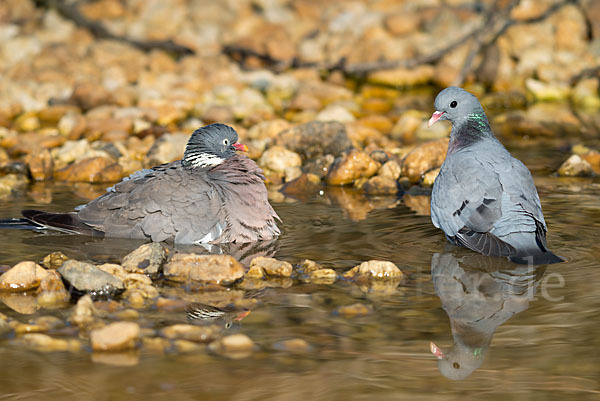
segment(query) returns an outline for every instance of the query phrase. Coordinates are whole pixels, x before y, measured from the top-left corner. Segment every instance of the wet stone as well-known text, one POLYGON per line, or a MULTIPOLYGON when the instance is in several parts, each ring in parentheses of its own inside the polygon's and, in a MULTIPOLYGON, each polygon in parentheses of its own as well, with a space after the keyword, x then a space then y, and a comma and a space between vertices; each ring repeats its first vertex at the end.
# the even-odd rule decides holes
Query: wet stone
POLYGON ((361 263, 345 273, 344 274, 344 278, 351 279, 364 279, 387 280, 401 279, 403 275, 402 271, 393 263, 388 261, 372 260, 361 263))
POLYGON ((136 344, 140 337, 140 328, 137 323, 129 322, 116 322, 99 329, 92 330, 90 334, 91 345, 94 351, 121 351, 135 348, 136 344))
POLYGON ((356 303, 354 304, 341 306, 337 308, 333 313, 343 317, 348 318, 363 316, 369 315, 373 312, 373 308, 369 305, 367 305, 360 303, 356 303))
POLYGON ((219 333, 218 327, 214 326, 199 326, 188 324, 177 324, 163 328, 160 332, 161 336, 172 340, 179 339, 196 342, 201 342, 201 343, 214 341, 219 333))
POLYGON ((402 176, 407 177, 411 183, 415 183, 419 182, 423 174, 442 165, 446 155, 448 144, 448 138, 443 138, 438 140, 430 142, 420 145, 409 153, 404 159, 402 163, 402 176))
POLYGON ((65 254, 59 251, 55 251, 45 256, 42 262, 42 266, 48 269, 57 269, 62 266, 65 261, 69 259, 65 254))
POLYGON ((133 273, 144 273, 153 276, 158 274, 163 263, 166 258, 166 253, 162 245, 158 243, 143 244, 141 246, 124 257, 121 264, 125 271, 133 273))
POLYGON ((32 314, 38 311, 40 307, 37 302, 36 297, 27 293, 14 293, 4 292, 0 291, 0 299, 6 306, 15 311, 21 314, 27 315, 32 314))
POLYGON ((284 184, 280 191, 287 196, 291 196, 298 199, 308 199, 318 191, 321 187, 321 181, 320 177, 314 174, 308 173, 304 173, 298 177, 284 184))
POLYGON ((315 158, 326 154, 330 154, 334 156, 341 156, 344 152, 352 147, 352 143, 348 137, 344 124, 337 122, 330 122, 312 121, 289 129, 279 133, 276 142, 284 147, 297 153, 305 160, 315 158))
POLYGON ((303 339, 299 338, 292 339, 280 341, 274 344, 273 348, 278 351, 287 352, 291 353, 298 354, 306 353, 312 351, 310 344, 303 339))
POLYGON ((230 255, 207 255, 185 254, 175 254, 169 262, 164 267, 164 276, 170 280, 181 282, 196 281, 201 282, 221 284, 231 284, 244 276, 244 269, 242 265, 230 255))
POLYGON ((220 340, 214 341, 209 344, 209 350, 222 354, 233 359, 243 358, 249 356, 253 351, 254 347, 254 343, 247 335, 239 333, 241 334, 235 334, 221 338, 220 340))
POLYGON ((124 291, 125 287, 122 280, 108 273, 89 263, 77 261, 72 259, 65 262, 58 270, 62 277, 75 289, 80 292, 88 293, 93 297, 114 297, 124 291))
POLYGON ((323 268, 325 269, 320 269, 312 271, 308 273, 308 281, 317 284, 333 284, 336 280, 337 276, 337 272, 333 269, 323 268))
POLYGON ((260 256, 255 258, 251 261, 249 273, 252 272, 252 275, 248 276, 256 278, 260 277, 257 272, 262 271, 265 275, 279 277, 290 277, 293 270, 292 265, 288 262, 284 261, 280 261, 273 258, 264 257, 260 256))
POLYGON ((73 323, 79 326, 84 326, 88 325, 94 321, 94 316, 98 313, 93 303, 92 299, 90 295, 85 295, 78 300, 74 308, 69 320, 73 323))
POLYGON ((593 169, 590 163, 578 155, 572 155, 562 164, 558 170, 558 174, 561 176, 569 176, 573 177, 578 176, 589 176, 593 174, 593 169))
POLYGON ((59 181, 101 183, 119 181, 123 176, 123 172, 120 165, 107 157, 98 156, 88 158, 81 160, 54 172, 54 178, 59 181))
POLYGON ((398 193, 399 189, 397 181, 391 178, 383 176, 378 175, 370 178, 363 186, 363 190, 370 195, 394 195, 398 193))
POLYGON ((68 351, 75 352, 81 350, 81 342, 75 339, 62 339, 54 338, 45 334, 37 333, 31 333, 27 334, 24 334, 20 339, 23 344, 27 347, 32 348, 38 351, 47 352, 53 352, 68 351))
POLYGON ((356 149, 354 149, 335 161, 327 174, 326 181, 328 185, 345 185, 353 183, 356 180, 360 178, 369 178, 375 174, 379 169, 380 165, 372 159, 364 152, 356 149))
POLYGON ((18 292, 25 291, 37 288, 43 279, 47 276, 48 272, 36 263, 29 261, 25 261, 17 264, 0 276, 0 291, 18 292))
POLYGON ((302 160, 298 154, 281 146, 273 146, 264 152, 258 162, 259 165, 265 169, 273 171, 277 173, 285 173, 286 169, 292 167, 300 167, 302 164, 302 160))
POLYGON ((26 156, 24 160, 29 170, 31 176, 34 181, 43 181, 51 179, 53 176, 53 171, 54 167, 52 158, 49 150, 45 149, 40 152, 31 153, 26 156))
POLYGON ((65 306, 70 301, 70 295, 66 289, 59 273, 55 270, 47 271, 47 275, 41 280, 40 285, 37 291, 38 292, 37 301, 40 306, 46 308, 56 308, 65 306))

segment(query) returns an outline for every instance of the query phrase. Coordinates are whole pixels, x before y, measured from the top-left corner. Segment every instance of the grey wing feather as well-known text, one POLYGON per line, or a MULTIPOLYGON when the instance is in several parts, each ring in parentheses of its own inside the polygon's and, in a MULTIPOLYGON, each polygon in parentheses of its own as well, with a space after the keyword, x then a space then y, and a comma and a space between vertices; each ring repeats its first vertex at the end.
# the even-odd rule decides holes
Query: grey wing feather
POLYGON ((211 193, 213 189, 199 176, 194 176, 172 164, 159 167, 136 177, 132 176, 112 187, 110 191, 87 205, 78 212, 78 217, 87 224, 106 233, 106 236, 137 238, 149 238, 154 241, 173 240, 178 243, 193 243, 199 240, 220 234, 215 230, 220 220, 220 202, 211 193), (188 175, 183 181, 181 175, 188 175), (186 182, 185 189, 180 183, 186 182))

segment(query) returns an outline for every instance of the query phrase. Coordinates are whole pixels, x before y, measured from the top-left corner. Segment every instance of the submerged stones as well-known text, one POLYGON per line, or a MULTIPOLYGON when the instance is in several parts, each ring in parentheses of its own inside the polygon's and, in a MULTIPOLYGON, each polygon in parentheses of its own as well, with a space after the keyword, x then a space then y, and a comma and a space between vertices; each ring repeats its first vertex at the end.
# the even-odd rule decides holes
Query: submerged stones
POLYGON ((191 281, 220 284, 224 285, 233 283, 243 277, 244 273, 244 268, 236 259, 228 255, 208 255, 186 254, 175 254, 171 259, 164 267, 164 273, 165 277, 172 281, 185 282, 191 281))
POLYGON ((366 280, 400 280, 403 276, 402 272, 394 263, 387 261, 371 260, 362 263, 343 274, 345 279, 366 280))
POLYGON ((140 337, 140 328, 137 323, 129 322, 116 322, 99 329, 92 330, 90 334, 91 345, 94 351, 121 351, 135 348, 136 344, 140 337))
POLYGON ((124 284, 122 280, 102 270, 90 263, 77 261, 72 259, 67 261, 57 270, 61 275, 69 284, 74 289, 82 293, 89 293, 93 298, 102 297, 113 297, 123 292, 125 288, 124 284))

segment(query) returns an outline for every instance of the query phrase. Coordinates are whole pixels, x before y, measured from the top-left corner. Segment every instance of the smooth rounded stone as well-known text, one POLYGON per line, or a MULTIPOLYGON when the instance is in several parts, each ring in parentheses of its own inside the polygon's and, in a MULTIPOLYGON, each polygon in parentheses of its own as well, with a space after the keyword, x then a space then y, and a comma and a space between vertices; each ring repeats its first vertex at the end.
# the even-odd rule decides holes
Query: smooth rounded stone
POLYGON ((38 111, 37 115, 41 121, 46 123, 57 124, 61 119, 65 115, 69 113, 78 113, 79 109, 73 105, 63 104, 57 104, 48 106, 38 111))
POLYGON ((356 303, 354 304, 341 306, 337 308, 334 312, 334 314, 347 318, 351 318, 355 317, 366 316, 373 313, 373 308, 369 305, 364 304, 360 303, 356 303))
POLYGON ((435 181, 435 180, 439 174, 440 170, 441 169, 437 168, 436 169, 428 171, 428 172, 424 174, 421 183, 422 186, 427 187, 432 187, 435 181))
POLYGON ((60 134, 65 137, 72 140, 76 140, 81 138, 87 127, 87 122, 86 118, 79 113, 69 112, 63 115, 57 125, 60 134))
POLYGON ((387 70, 381 70, 369 73, 367 76, 367 82, 374 84, 391 86, 394 87, 410 87, 431 82, 434 76, 435 68, 429 65, 422 65, 412 68, 405 68, 401 67, 387 70))
POLYGON ((28 315, 37 312, 41 307, 38 305, 36 297, 27 293, 17 293, 1 292, 0 290, 0 299, 6 306, 15 311, 21 314, 28 315))
POLYGON ((108 351, 112 352, 117 351, 121 351, 135 348, 136 344, 140 337, 140 328, 138 324, 133 322, 115 322, 99 329, 92 330, 90 334, 91 346, 94 351, 108 351))
POLYGON ((567 83, 561 82, 548 83, 539 81, 531 78, 525 80, 525 88, 530 92, 537 101, 560 101, 568 99, 571 93, 571 88, 567 83))
POLYGON ((167 133, 157 139, 147 153, 145 160, 146 167, 152 167, 157 165, 174 161, 182 158, 184 153, 185 147, 190 136, 189 134, 181 133, 167 133))
POLYGON ((73 310, 69 319, 70 321, 78 326, 85 326, 93 322, 95 317, 98 313, 93 303, 92 299, 90 295, 85 295, 78 300, 73 310))
POLYGON ((164 276, 169 280, 181 282, 195 281, 208 283, 225 284, 231 284, 244 276, 244 268, 236 259, 229 255, 207 255, 185 254, 181 253, 174 255, 168 263, 164 267, 164 276))
POLYGON ((258 162, 259 166, 278 173, 284 173, 287 168, 292 167, 299 167, 303 164, 300 155, 281 146, 274 146, 264 151, 258 162))
POLYGON ((34 181, 43 181, 51 179, 53 176, 53 168, 54 170, 53 160, 49 150, 45 149, 40 152, 30 153, 25 157, 24 161, 28 168, 29 172, 31 176, 34 181))
POLYGON ((369 128, 373 129, 382 134, 389 134, 391 131, 394 125, 391 120, 387 117, 383 115, 368 115, 363 117, 358 120, 358 124, 369 128))
POLYGON ((24 323, 13 321, 11 325, 15 333, 15 334, 19 335, 29 333, 36 333, 45 332, 49 329, 40 325, 34 324, 24 323))
POLYGON ((58 308, 67 305, 70 299, 70 295, 66 289, 59 273, 55 270, 47 271, 47 275, 41 280, 40 285, 37 291, 38 294, 37 299, 38 305, 45 308, 58 308))
POLYGON ((160 330, 160 335, 168 339, 174 340, 175 339, 181 339, 189 341, 204 343, 214 341, 218 335, 220 330, 217 326, 199 326, 188 324, 178 324, 174 325, 168 326, 160 330))
POLYGON ((313 174, 320 178, 325 177, 329 171, 335 160, 334 156, 330 154, 326 154, 309 160, 305 162, 302 169, 305 173, 309 174, 313 174))
POLYGON ((314 271, 323 269, 323 266, 316 262, 312 260, 308 259, 304 259, 299 266, 300 270, 307 274, 314 271))
POLYGON ((139 353, 134 350, 128 350, 130 351, 118 352, 93 352, 91 355, 91 360, 93 363, 97 363, 110 366, 126 367, 130 367, 135 366, 139 363, 139 353))
POLYGON ((399 186, 397 181, 391 178, 383 176, 378 175, 370 178, 362 187, 365 192, 370 195, 396 195, 399 191, 399 186))
POLYGON ((247 136, 250 139, 271 139, 275 138, 282 132, 290 128, 291 124, 287 120, 281 119, 270 120, 261 122, 252 126, 248 131, 247 136))
POLYGON ((173 347, 177 353, 193 353, 202 351, 207 347, 204 345, 193 341, 178 339, 173 341, 173 347))
POLYGON ((7 197, 12 195, 14 191, 26 185, 27 181, 23 175, 17 174, 7 174, 7 175, 0 177, 0 197, 7 197))
POLYGON ((161 353, 165 353, 169 349, 171 345, 170 341, 164 338, 160 337, 150 337, 142 336, 142 346, 144 350, 161 353))
POLYGON ((65 254, 59 251, 56 251, 51 253, 44 257, 42 264, 46 269, 58 269, 65 261, 69 259, 65 254))
POLYGON ((412 184, 419 182, 423 174, 433 169, 440 167, 445 159, 449 140, 446 137, 438 140, 422 144, 418 146, 405 157, 402 163, 402 171, 401 175, 408 178, 412 184))
POLYGON ((107 157, 99 156, 84 159, 74 163, 54 172, 54 179, 59 181, 99 183, 119 181, 123 176, 123 171, 120 165, 107 157))
POLYGON ((160 243, 150 243, 142 245, 124 257, 121 264, 125 271, 133 273, 144 273, 153 276, 158 274, 163 263, 166 258, 166 251, 160 243))
POLYGON ((558 170, 558 174, 561 176, 569 176, 573 177, 578 176, 589 176, 593 174, 593 169, 590 163, 583 159, 578 155, 571 155, 560 167, 558 170))
POLYGON ((595 150, 590 150, 588 151, 580 154, 581 158, 586 161, 590 164, 595 174, 600 174, 600 152, 599 152, 595 150))
POLYGON ((16 130, 24 132, 29 132, 34 131, 40 128, 40 122, 38 117, 35 112, 25 112, 17 117, 13 123, 13 126, 16 130))
POLYGON ((326 183, 329 185, 337 185, 337 186, 350 184, 360 178, 369 178, 375 174, 380 169, 380 164, 374 161, 369 155, 362 151, 357 149, 353 149, 333 163, 326 177, 326 183))
POLYGON ((350 123, 356 120, 355 116, 347 109, 340 105, 329 105, 324 109, 317 114, 315 120, 320 121, 335 121, 343 123, 350 123))
POLYGON ((274 343, 273 347, 276 351, 287 352, 295 354, 301 354, 311 352, 313 348, 310 345, 310 344, 303 339, 299 338, 292 339, 284 340, 274 343))
POLYGON ((332 284, 336 281, 337 277, 337 272, 332 269, 325 268, 321 269, 314 270, 309 272, 307 276, 308 281, 317 284, 332 284))
POLYGON ((265 275, 277 277, 290 277, 292 273, 293 269, 292 265, 288 262, 284 261, 280 261, 276 259, 272 258, 259 256, 255 258, 251 261, 250 268, 248 273, 253 275, 247 276, 251 278, 256 278, 263 277, 258 275, 257 271, 262 271, 265 275))
POLYGON ((89 263, 70 259, 65 262, 58 270, 62 277, 73 287, 78 291, 88 293, 93 297, 113 297, 123 292, 125 288, 124 284, 122 280, 108 273, 89 263))
POLYGON ((25 291, 37 288, 43 279, 47 276, 48 272, 38 264, 30 261, 24 261, 17 264, 0 276, 0 291, 18 292, 25 291))
POLYGON ((251 355, 255 347, 254 343, 247 335, 239 333, 227 336, 212 342, 209 345, 209 350, 223 355, 233 359, 244 358, 251 355))
POLYGON ((401 168, 399 164, 394 160, 389 160, 382 165, 379 170, 377 174, 378 176, 390 178, 397 181, 401 174, 401 168))
POLYGON ((60 339, 54 338, 45 334, 37 333, 29 333, 20 337, 21 342, 27 347, 32 348, 38 351, 47 352, 63 352, 67 351, 72 352, 78 352, 81 348, 81 341, 74 339, 60 339))
POLYGON ((395 280, 400 279, 404 276, 402 272, 394 263, 387 261, 372 260, 361 263, 342 275, 347 279, 364 279, 387 280, 395 280))
POLYGON ((89 154, 92 150, 89 142, 85 139, 81 139, 79 140, 71 140, 67 141, 60 147, 52 150, 51 152, 55 162, 56 166, 61 168, 77 160, 80 160, 84 158, 86 154, 89 154))
POLYGON ((286 183, 281 187, 280 191, 287 196, 290 196, 299 199, 308 199, 318 191, 321 187, 321 180, 319 176, 309 173, 303 173, 298 177, 286 183))
POLYGON ((346 130, 345 125, 339 122, 332 122, 313 121, 296 126, 279 133, 276 143, 299 154, 303 160, 313 159, 323 155, 330 154, 336 157, 341 155, 352 147, 352 143, 348 137, 346 130))

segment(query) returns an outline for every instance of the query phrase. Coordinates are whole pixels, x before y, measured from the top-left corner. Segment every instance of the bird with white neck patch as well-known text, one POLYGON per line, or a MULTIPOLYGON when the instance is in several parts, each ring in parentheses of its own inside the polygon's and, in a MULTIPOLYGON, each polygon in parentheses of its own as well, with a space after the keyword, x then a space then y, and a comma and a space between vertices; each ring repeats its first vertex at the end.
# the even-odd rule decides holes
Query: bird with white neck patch
POLYGON ((530 264, 550 264, 564 261, 547 248, 546 239, 547 228, 542 211, 539 197, 530 172, 524 164, 513 157, 496 138, 490 128, 485 112, 475 96, 460 88, 450 87, 440 92, 435 100, 435 111, 429 121, 429 126, 441 120, 450 120, 452 127, 446 158, 434 183, 431 201, 431 216, 434 226, 441 228, 450 242, 486 255, 507 257, 515 263, 530 264))
POLYGON ((182 160, 135 172, 107 190, 105 194, 70 213, 50 213, 28 209, 22 212, 24 219, 11 219, 14 226, 20 228, 30 223, 30 228, 59 230, 65 232, 120 238, 147 239, 154 241, 172 241, 179 244, 201 244, 244 243, 272 239, 281 233, 276 223, 279 218, 269 203, 261 169, 249 158, 235 152, 247 150, 246 146, 238 143, 238 134, 233 128, 222 124, 212 124, 196 130, 189 140, 182 160))

